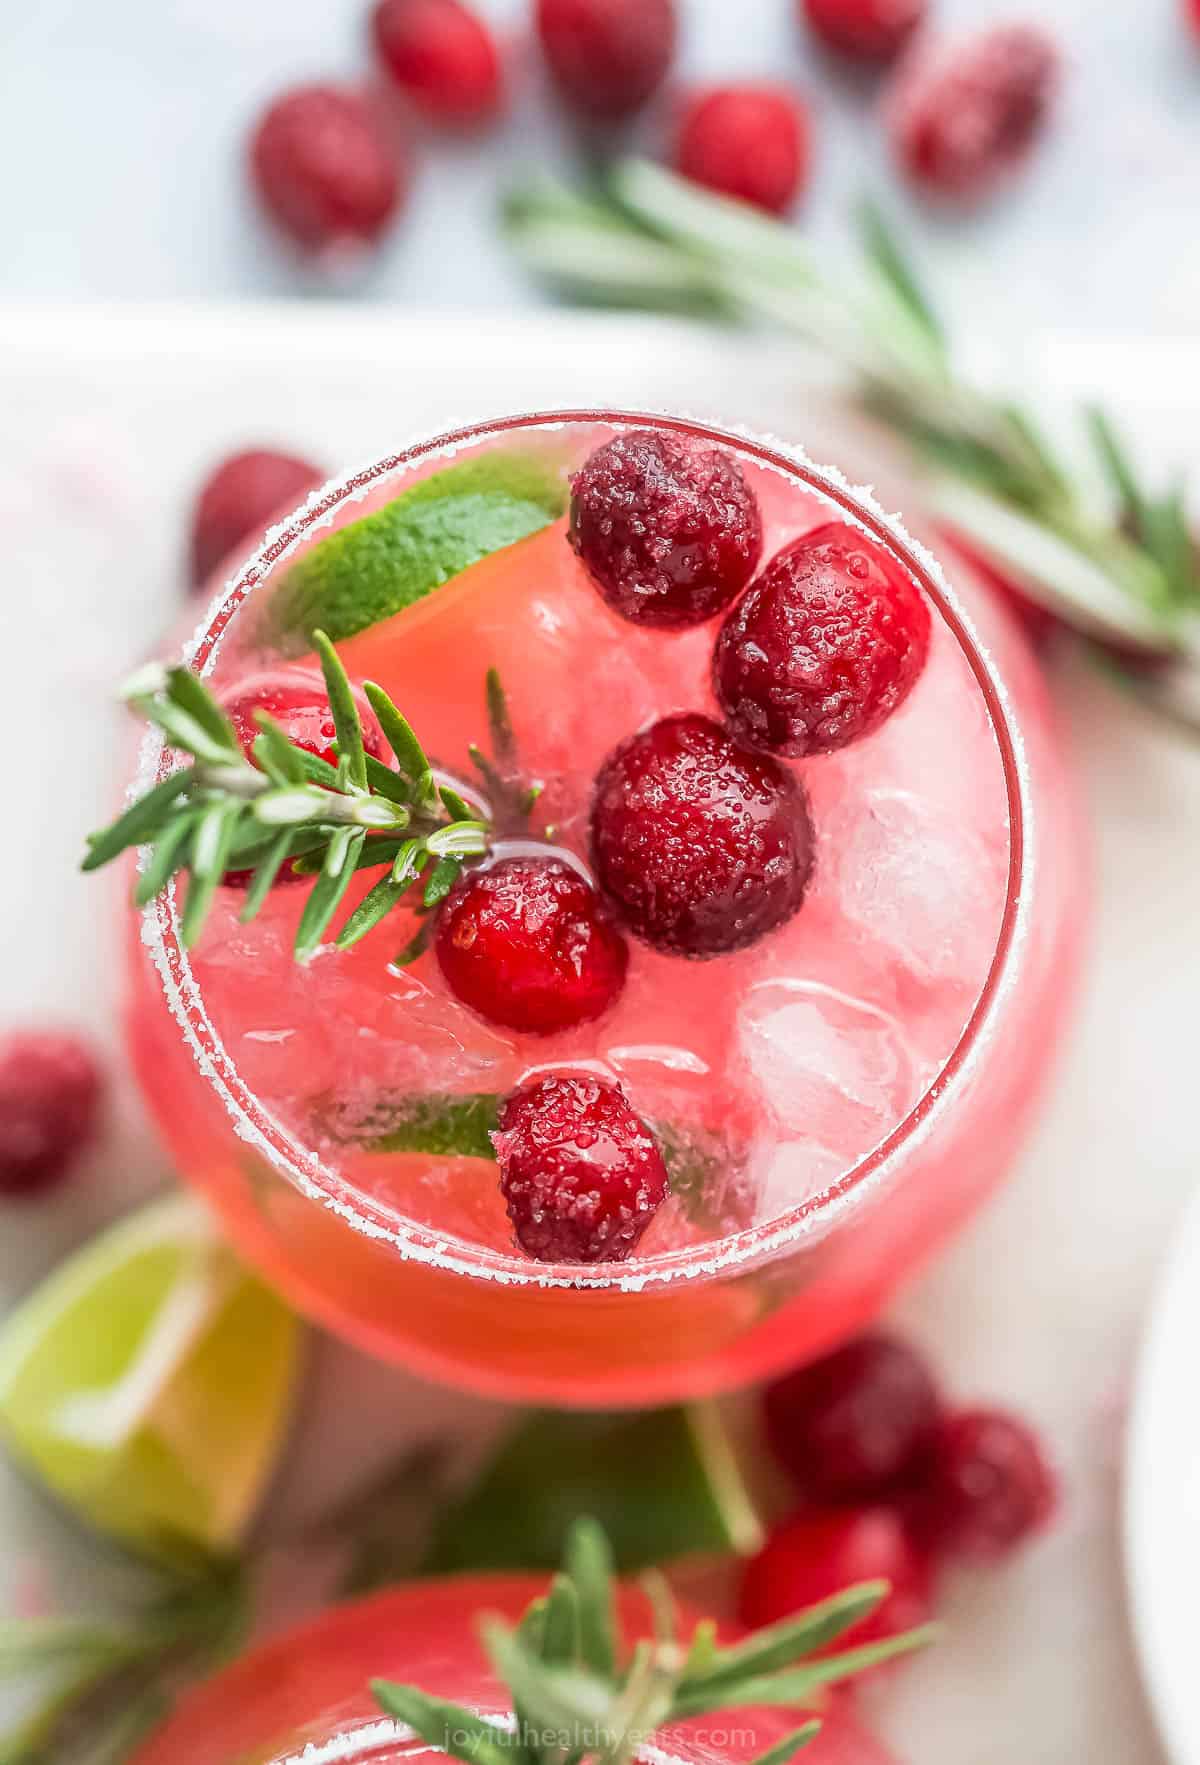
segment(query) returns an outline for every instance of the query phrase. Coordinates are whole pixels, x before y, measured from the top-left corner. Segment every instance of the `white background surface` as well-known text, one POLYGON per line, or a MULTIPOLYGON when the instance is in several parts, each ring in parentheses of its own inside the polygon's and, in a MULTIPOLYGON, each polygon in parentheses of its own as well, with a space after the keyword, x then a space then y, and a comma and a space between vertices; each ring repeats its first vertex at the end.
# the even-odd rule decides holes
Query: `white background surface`
MULTIPOLYGON (((34 848, 0 869, 0 919, 5 935, 0 1017, 27 1017, 31 1008, 88 1021, 115 1047, 116 903, 73 871, 82 835, 115 785, 129 740, 110 706, 110 683, 179 612, 182 511, 198 474, 213 455, 267 427, 339 466, 460 415, 586 397, 599 359, 612 401, 694 405, 813 442, 823 414, 791 359, 636 320, 518 321, 478 318, 465 327, 420 314, 406 322, 295 309, 133 311, 88 319, 9 308, 0 335, 0 523, 7 559, 0 625, 9 730, 32 727, 45 742, 38 789, 55 793, 34 848), (449 381, 438 366, 453 354, 458 371, 449 381)), ((1046 1123, 1009 1188, 900 1308, 956 1393, 1015 1404, 1043 1426, 1061 1465, 1068 1495, 1058 1529, 1006 1572, 957 1580, 945 1592, 949 1639, 882 1696, 879 1721, 912 1765, 1158 1765, 1128 1640, 1118 1541, 1122 1425, 1136 1343, 1157 1270, 1194 1179, 1195 1003, 1200 964, 1195 945, 1195 878, 1200 866, 1200 759, 1081 675, 1058 680, 1066 731, 1095 821, 1100 883, 1085 1004, 1046 1123)), ((490 1413, 334 1350, 318 1362, 317 1397, 272 1516, 313 1507, 363 1474, 399 1440, 440 1430, 448 1416, 485 1427, 490 1413)), ((157 1162, 128 1094, 107 1153, 51 1208, 5 1213, 0 1240, 0 1295, 14 1296, 86 1228, 126 1204, 157 1176, 157 1162)), ((1108 376, 1154 453, 1167 460, 1192 444, 1197 355, 1120 350, 1107 347, 1108 376)), ((35 1499, 7 1475, 0 1484, 0 1605, 24 1593, 49 1529, 35 1499)), ((1053 338, 1031 346, 1047 377, 1069 359, 1053 338)))
MULTIPOLYGON (((0 1016, 79 1016, 115 1042, 112 903, 72 874, 80 837, 123 762, 123 734, 109 707, 110 682, 172 618, 179 602, 181 509, 209 457, 247 439, 293 442, 336 467, 451 418, 594 395, 598 362, 605 397, 701 409, 811 439, 812 398, 791 361, 617 323, 597 333, 534 323, 513 329, 502 313, 541 301, 492 235, 497 192, 521 166, 574 163, 574 144, 527 59, 514 55, 517 109, 488 146, 429 145, 403 223, 351 293, 373 306, 332 317, 313 282, 263 233, 241 188, 241 141, 261 102, 295 78, 357 76, 364 65, 361 0, 0 0, 0 295, 37 304, 0 310, 0 530, 6 538, 0 629, 10 730, 44 729, 56 808, 27 854, 10 823, 0 895, 4 942, 0 1016), (177 310, 120 317, 44 305, 45 300, 184 299, 177 310), (287 314, 202 311, 206 298, 299 295, 287 314), (470 308, 453 329, 435 315, 470 308)), ((958 1391, 1023 1406, 1047 1429, 1070 1494, 1059 1531, 1004 1576, 963 1580, 948 1592, 951 1638, 886 1695, 879 1718, 910 1765, 1158 1765, 1128 1643, 1117 1542, 1122 1418, 1146 1299, 1194 1176, 1195 881, 1200 859, 1200 761, 1080 678, 1059 683, 1068 732, 1096 818, 1100 890, 1085 1012, 1047 1123, 1011 1187, 902 1308, 958 1391)), ((1013 195, 966 225, 923 214, 889 178, 870 87, 832 71, 793 26, 793 0, 684 0, 686 77, 793 76, 814 103, 818 157, 801 220, 823 249, 844 251, 847 201, 864 188, 883 193, 904 224, 965 349, 1016 383, 1103 393, 1136 415, 1140 441, 1163 464, 1194 461, 1200 361, 1200 234, 1194 224, 1200 145, 1200 53, 1180 23, 1181 0, 931 0, 936 17, 954 25, 1033 13, 1061 35, 1071 64, 1059 128, 1013 195)), ((282 1507, 309 1508, 415 1428, 484 1414, 333 1350, 318 1363, 318 1393, 282 1507)), ((0 1297, 20 1292, 69 1244, 159 1175, 133 1099, 122 1093, 107 1154, 53 1211, 3 1218, 0 1297)), ((0 1475, 0 1602, 22 1592, 50 1529, 31 1494, 0 1475)), ((503 25, 523 17, 526 0, 478 0, 503 25)), ((652 148, 668 126, 666 105, 642 127, 652 148)))
MULTIPOLYGON (((299 79, 359 76, 366 65, 362 0, 0 0, 0 293, 102 297, 223 296, 304 291, 297 268, 264 235, 242 190, 241 144, 260 107, 276 90, 299 79)), ((965 334, 979 328, 979 302, 1003 308, 1016 340, 1027 326, 1194 330, 1200 310, 1200 234, 1194 224, 1196 171, 1200 161, 1200 47, 1183 22, 1185 0, 930 0, 931 17, 949 27, 1030 15, 1061 38, 1069 66, 1059 126, 1016 191, 967 225, 927 216, 904 198, 888 174, 870 81, 864 84, 824 60, 795 24, 796 0, 678 0, 685 25, 681 75, 688 79, 753 76, 794 80, 814 106, 815 171, 800 217, 815 239, 840 249, 848 203, 864 189, 890 196, 965 334)), ((505 129, 485 144, 433 145, 425 153, 408 215, 356 292, 368 298, 437 307, 529 304, 538 298, 491 235, 497 191, 522 166, 573 163, 571 139, 528 56, 513 46, 515 106, 505 129)), ((483 10, 515 35, 531 0, 477 0, 483 10)), ((662 142, 670 106, 643 125, 648 147, 662 142)))

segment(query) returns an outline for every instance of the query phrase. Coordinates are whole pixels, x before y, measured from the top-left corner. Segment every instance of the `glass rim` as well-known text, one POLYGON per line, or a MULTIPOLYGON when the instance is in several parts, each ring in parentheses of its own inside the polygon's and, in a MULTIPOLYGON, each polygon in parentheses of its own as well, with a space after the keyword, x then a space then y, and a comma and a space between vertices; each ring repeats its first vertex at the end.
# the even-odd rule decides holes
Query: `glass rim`
MULTIPOLYGON (((491 418, 449 429, 327 482, 266 536, 262 545, 216 595, 181 654, 203 676, 212 669, 226 630, 244 602, 292 547, 387 476, 506 433, 592 424, 667 429, 731 448, 770 470, 799 479, 892 553, 916 578, 956 640, 980 690, 1000 755, 1008 810, 1009 858, 1006 897, 991 963, 969 1015, 951 1052, 915 1103, 880 1142, 833 1181, 783 1213, 710 1242, 609 1264, 538 1263, 516 1253, 478 1247, 371 1204, 274 1117, 243 1080, 208 1014, 181 937, 175 884, 140 911, 141 941, 157 969, 168 1007, 201 1074, 222 1101, 236 1135, 304 1195, 368 1239, 387 1244, 400 1258, 453 1274, 511 1286, 582 1289, 602 1292, 666 1290, 683 1280, 710 1279, 773 1260, 819 1229, 823 1235, 939 1123, 977 1067, 988 1030, 1012 986, 1016 957, 1027 938, 1032 908, 1024 880, 1033 810, 1027 754, 1003 684, 984 644, 932 554, 881 508, 870 489, 854 486, 835 468, 816 465, 798 445, 743 429, 656 410, 574 407, 491 418)), ((169 771, 169 750, 160 731, 151 728, 143 739, 133 791, 142 791, 169 771)))

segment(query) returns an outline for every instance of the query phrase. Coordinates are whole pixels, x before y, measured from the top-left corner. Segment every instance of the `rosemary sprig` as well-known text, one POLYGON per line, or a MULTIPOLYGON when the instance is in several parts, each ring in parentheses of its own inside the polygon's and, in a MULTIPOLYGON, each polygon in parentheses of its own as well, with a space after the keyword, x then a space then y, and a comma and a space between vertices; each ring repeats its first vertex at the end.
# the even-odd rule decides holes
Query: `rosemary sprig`
MULTIPOLYGON (((600 1526, 580 1518, 568 1538, 563 1569, 515 1627, 496 1616, 481 1618, 481 1636, 496 1673, 510 1689, 516 1726, 511 1729, 411 1686, 376 1680, 372 1688, 380 1706, 430 1745, 469 1765, 578 1765, 589 1758, 599 1765, 625 1765, 660 1727, 717 1711, 757 1707, 801 1707, 819 1690, 932 1641, 937 1627, 929 1625, 881 1642, 825 1653, 885 1598, 889 1590, 883 1581, 852 1588, 730 1647, 717 1644, 715 1626, 705 1620, 686 1638, 680 1636, 674 1599, 661 1575, 651 1574, 643 1583, 654 1614, 654 1636, 627 1649, 620 1636, 611 1550, 600 1526)), ((814 1717, 760 1756, 753 1765, 783 1765, 821 1730, 814 1717)))
MULTIPOLYGON (((131 847, 146 848, 134 898, 144 906, 182 874, 188 879, 180 923, 183 942, 191 947, 201 935, 216 890, 230 867, 252 872, 240 919, 247 923, 258 914, 283 867, 314 878, 294 939, 296 960, 308 961, 322 943, 359 868, 386 871, 343 923, 334 941, 344 949, 369 933, 419 884, 422 908, 430 909, 447 895, 467 863, 489 851, 494 818, 439 778, 413 730, 382 688, 368 681, 364 689, 394 758, 392 766, 365 751, 360 714, 348 677, 330 640, 320 631, 314 637, 337 734, 337 766, 310 755, 260 710, 252 764, 242 753, 234 727, 204 683, 188 668, 150 666, 128 682, 122 694, 135 712, 162 731, 168 745, 191 760, 146 791, 110 826, 91 836, 83 870, 97 870, 131 847)), ((502 693, 489 679, 489 704, 502 693)))
POLYGON ((1160 496, 1143 489, 1109 419, 1093 411, 1087 420, 1092 447, 1114 493, 1106 503, 1054 453, 1029 413, 957 378, 942 325, 880 210, 866 205, 859 216, 863 255, 858 274, 839 280, 789 226, 707 192, 644 160, 617 162, 600 185, 581 195, 543 176, 514 192, 505 209, 506 235, 528 266, 565 293, 588 301, 775 323, 797 333, 847 372, 859 403, 899 437, 924 470, 926 504, 985 561, 1088 640, 1147 702, 1200 735, 1200 716, 1180 682, 1200 661, 1200 563, 1187 526, 1181 485, 1160 496), (1149 672, 1135 664, 1141 656, 1156 664, 1149 672))
POLYGON ((125 1620, 108 1622, 67 1618, 0 1621, 0 1679, 37 1684, 37 1696, 18 1722, 0 1736, 0 1765, 120 1765, 168 1709, 178 1684, 206 1673, 236 1652, 246 1629, 246 1583, 240 1566, 212 1563, 195 1581, 171 1580, 125 1620))

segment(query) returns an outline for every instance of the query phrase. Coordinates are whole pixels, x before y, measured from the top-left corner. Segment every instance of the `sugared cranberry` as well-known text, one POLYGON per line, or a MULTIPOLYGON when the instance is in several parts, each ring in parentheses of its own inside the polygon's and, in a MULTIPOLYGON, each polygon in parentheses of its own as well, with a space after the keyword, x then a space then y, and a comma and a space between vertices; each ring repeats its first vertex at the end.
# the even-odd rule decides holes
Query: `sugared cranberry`
POLYGON ((831 48, 841 54, 860 60, 876 62, 889 60, 897 54, 921 22, 926 10, 927 0, 802 0, 802 10, 811 29, 831 48))
POLYGON ((835 1503, 881 1500, 902 1491, 928 1466, 939 1419, 938 1394, 924 1361, 902 1342, 881 1333, 860 1337, 819 1360, 799 1368, 769 1386, 763 1398, 767 1431, 772 1449, 806 1495, 817 1501, 835 1503))
POLYGON ((674 54, 677 33, 676 0, 537 0, 536 23, 547 65, 564 99, 584 116, 613 122, 634 113, 650 98, 664 80, 674 54))
POLYGON ((0 1039, 0 1197, 28 1197, 61 1181, 95 1135, 102 1093, 101 1070, 89 1044, 71 1031, 16 1031, 0 1039))
POLYGON ((1059 82, 1060 58, 1054 42, 1038 27, 1022 25, 1003 25, 989 28, 965 41, 940 44, 928 49, 919 43, 899 70, 888 103, 888 120, 895 154, 902 170, 918 188, 964 205, 984 198, 1022 166, 1046 125, 1059 82))
POLYGON ((812 865, 813 833, 806 796, 799 781, 769 760, 738 746, 718 724, 705 717, 693 714, 665 718, 621 744, 606 760, 597 778, 591 816, 592 849, 597 876, 631 930, 651 945, 670 953, 706 957, 746 947, 786 921, 800 907, 812 865))
POLYGON ((488 120, 499 108, 501 93, 501 64, 495 40, 486 23, 460 0, 379 0, 372 16, 372 35, 382 62, 393 82, 432 123, 467 128, 488 120))
POLYGON ((530 1034, 551 1034, 597 1017, 615 1000, 624 983, 628 950, 592 886, 575 870, 560 860, 531 856, 506 858, 486 869, 467 872, 451 892, 439 915, 435 949, 445 979, 456 996, 488 1021, 530 1034))
POLYGON ((401 192, 400 152, 371 102, 356 90, 333 85, 308 85, 286 93, 273 102, 255 129, 250 148, 250 164, 259 196, 275 222, 297 243, 312 250, 375 241, 395 213, 401 192))
POLYGON ((725 451, 671 431, 641 430, 617 436, 594 451, 571 481, 570 542, 610 607, 632 622, 663 628, 681 628, 705 621, 725 607, 749 581, 761 551, 761 522, 757 502, 736 459, 725 451))
POLYGON ((715 87, 693 96, 683 112, 675 150, 675 167, 685 177, 702 186, 778 215, 789 210, 806 178, 809 154, 809 125, 807 113, 790 91, 778 86, 760 83, 715 87))
POLYGON ((302 457, 267 449, 252 449, 236 453, 220 462, 209 474, 200 489, 193 510, 190 535, 190 567, 193 586, 201 586, 235 547, 261 539, 270 518, 285 514, 322 483, 328 474, 302 457))
POLYGON ((891 1583, 891 1591, 876 1610, 844 1634, 847 1646, 883 1640, 926 1622, 931 1612, 932 1580, 928 1561, 910 1540, 898 1515, 890 1508, 874 1507, 852 1510, 804 1510, 772 1533, 759 1555, 748 1563, 742 1583, 739 1616, 750 1629, 772 1624, 856 1584, 881 1578, 891 1583))
POLYGON ((562 1073, 538 1077, 514 1093, 503 1105, 493 1138, 501 1170, 501 1189, 520 1245, 538 1261, 584 1263, 625 1260, 669 1193, 667 1172, 655 1138, 616 1085, 585 1074, 562 1073))
POLYGON ((1034 1431, 1019 1419, 1000 1411, 975 1408, 950 1415, 941 1426, 936 1443, 932 1473, 923 1496, 916 1501, 911 1515, 913 1535, 927 1548, 978 1559, 997 1559, 1012 1551, 1047 1523, 1056 1505, 1057 1481, 1034 1431))
POLYGON ((733 733, 759 749, 792 758, 834 751, 874 731, 900 705, 921 672, 928 651, 931 616, 919 586, 896 560, 850 525, 829 522, 793 542, 776 555, 722 625, 714 658, 714 686, 733 733))
MULTIPOLYGON (((322 681, 318 677, 288 676, 265 677, 246 683, 224 702, 223 708, 230 719, 246 756, 253 761, 253 745, 260 732, 254 714, 261 709, 280 725, 293 742, 314 756, 336 766, 336 728, 322 681)), ((365 749, 379 759, 383 754, 385 744, 370 705, 356 693, 365 749)), ((253 872, 245 870, 227 870, 223 879, 227 887, 247 887, 253 872)), ((301 881, 286 864, 277 874, 277 883, 289 883, 301 881)))

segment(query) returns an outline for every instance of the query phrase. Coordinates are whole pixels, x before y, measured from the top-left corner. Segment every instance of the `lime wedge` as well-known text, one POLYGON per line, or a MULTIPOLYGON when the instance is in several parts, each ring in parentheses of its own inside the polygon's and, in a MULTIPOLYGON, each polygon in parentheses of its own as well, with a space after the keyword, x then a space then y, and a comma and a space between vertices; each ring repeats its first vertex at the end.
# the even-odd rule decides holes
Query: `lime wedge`
POLYGON ((224 1552, 237 1545, 274 1466, 291 1410, 299 1359, 300 1327, 281 1301, 241 1267, 198 1202, 174 1196, 123 1220, 61 1265, 6 1321, 0 1333, 0 1434, 18 1462, 37 1476, 64 1504, 94 1528, 154 1556, 178 1557, 181 1551, 224 1552))
POLYGON ((565 512, 568 490, 561 461, 528 448, 497 450, 456 463, 418 482, 382 508, 320 540, 286 571, 267 603, 262 636, 266 642, 285 651, 307 648, 313 630, 324 630, 335 644, 403 610, 482 559, 543 529, 565 512))
POLYGON ((537 1412, 516 1426, 467 1493, 443 1514, 426 1568, 435 1573, 482 1569, 552 1568, 561 1561, 568 1528, 580 1515, 589 1515, 601 1523, 612 1543, 618 1568, 627 1572, 688 1556, 735 1552, 748 1555, 762 1543, 762 1528, 719 1408, 711 1403, 634 1413, 537 1412))

